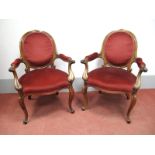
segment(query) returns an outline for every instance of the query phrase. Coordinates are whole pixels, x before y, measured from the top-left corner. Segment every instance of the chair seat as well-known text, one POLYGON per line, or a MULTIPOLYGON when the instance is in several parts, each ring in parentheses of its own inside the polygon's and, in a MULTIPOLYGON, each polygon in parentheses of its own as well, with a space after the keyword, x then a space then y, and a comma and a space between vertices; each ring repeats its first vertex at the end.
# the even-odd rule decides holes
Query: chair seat
POLYGON ((94 70, 88 73, 88 85, 98 87, 105 90, 112 91, 123 91, 127 92, 131 91, 136 81, 136 76, 131 73, 130 72, 120 68, 110 67, 103 67, 94 70))
POLYGON ((23 88, 23 92, 28 94, 31 93, 46 93, 54 91, 68 87, 69 83, 68 82, 67 76, 68 77, 67 73, 66 73, 62 71, 57 69, 47 68, 42 68, 44 69, 39 69, 31 71, 23 75, 19 80, 23 88))

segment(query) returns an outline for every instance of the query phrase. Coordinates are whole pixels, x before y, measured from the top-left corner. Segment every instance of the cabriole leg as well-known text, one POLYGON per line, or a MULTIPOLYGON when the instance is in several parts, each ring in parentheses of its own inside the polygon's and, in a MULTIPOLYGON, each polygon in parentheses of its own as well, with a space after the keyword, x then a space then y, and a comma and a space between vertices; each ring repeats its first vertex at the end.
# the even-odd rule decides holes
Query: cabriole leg
POLYGON ((82 108, 83 111, 87 109, 88 105, 88 101, 87 92, 88 86, 87 88, 87 83, 85 81, 84 86, 82 91, 83 91, 84 100, 82 108))
POLYGON ((72 84, 70 84, 69 89, 69 102, 68 100, 69 109, 70 113, 74 113, 75 112, 73 108, 72 107, 72 102, 74 95, 74 90, 72 86, 72 84))
POLYGON ((24 113, 25 117, 23 121, 24 124, 27 124, 28 122, 28 113, 26 107, 24 103, 24 96, 20 94, 19 99, 19 104, 22 109, 24 113))
POLYGON ((136 103, 136 99, 137 101, 136 97, 136 93, 133 93, 131 96, 131 100, 130 105, 127 112, 126 117, 126 121, 127 123, 131 123, 130 116, 130 114, 136 103))

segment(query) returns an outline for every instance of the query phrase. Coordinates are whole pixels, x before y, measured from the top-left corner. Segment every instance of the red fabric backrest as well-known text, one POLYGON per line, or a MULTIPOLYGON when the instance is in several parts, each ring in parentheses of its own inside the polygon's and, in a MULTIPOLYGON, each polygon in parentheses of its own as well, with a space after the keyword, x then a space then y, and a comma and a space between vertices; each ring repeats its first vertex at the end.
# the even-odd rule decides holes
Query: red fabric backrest
POLYGON ((137 47, 136 38, 133 36, 134 35, 128 32, 124 31, 119 30, 121 31, 115 31, 111 33, 105 38, 103 46, 104 55, 106 59, 110 64, 118 66, 124 66, 128 64, 135 53, 137 49, 137 47))
POLYGON ((39 66, 37 67, 43 66, 49 63, 52 59, 56 50, 55 44, 53 39, 49 34, 45 32, 36 31, 32 31, 27 33, 22 37, 21 42, 21 54, 24 59, 25 60, 32 66, 39 66))

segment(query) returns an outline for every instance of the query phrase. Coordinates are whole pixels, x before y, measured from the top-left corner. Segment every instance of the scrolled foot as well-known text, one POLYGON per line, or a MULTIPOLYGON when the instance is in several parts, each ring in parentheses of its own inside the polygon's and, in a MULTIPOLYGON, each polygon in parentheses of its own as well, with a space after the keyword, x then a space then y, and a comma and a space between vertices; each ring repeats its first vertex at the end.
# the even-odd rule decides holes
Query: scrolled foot
POLYGON ((127 116, 126 121, 129 125, 131 123, 131 119, 128 117, 127 116))
POLYGON ((86 107, 82 106, 81 109, 83 111, 87 110, 86 109, 86 107))
POLYGON ((23 124, 25 125, 28 124, 28 120, 23 120, 23 124))
POLYGON ((71 108, 69 108, 69 112, 71 113, 75 113, 75 110, 71 108))

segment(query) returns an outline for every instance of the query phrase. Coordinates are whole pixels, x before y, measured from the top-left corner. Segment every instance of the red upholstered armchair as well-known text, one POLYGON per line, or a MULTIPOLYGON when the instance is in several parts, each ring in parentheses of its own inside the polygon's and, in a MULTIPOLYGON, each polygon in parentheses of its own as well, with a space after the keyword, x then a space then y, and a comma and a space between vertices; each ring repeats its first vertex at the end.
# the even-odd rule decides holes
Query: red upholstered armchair
POLYGON ((102 46, 101 52, 99 53, 94 53, 85 57, 86 58, 80 62, 84 64, 85 64, 85 70, 83 74, 84 85, 83 90, 84 100, 85 100, 83 105, 82 110, 84 110, 88 107, 87 89, 89 86, 97 88, 100 92, 105 91, 105 92, 116 93, 125 93, 128 100, 131 97, 130 105, 126 114, 126 119, 127 123, 131 123, 130 117, 130 113, 136 103, 136 95, 138 90, 139 90, 141 83, 141 73, 147 71, 145 64, 141 58, 137 58, 137 42, 135 36, 130 32, 126 30, 120 30, 111 32, 106 36, 102 46), (88 62, 100 57, 104 61, 104 65, 100 68, 98 68, 89 72, 88 71, 88 62), (138 64, 139 70, 139 71, 136 77, 133 73, 130 72, 132 71, 131 66, 134 62, 138 64))
POLYGON ((20 46, 20 58, 16 59, 11 65, 11 68, 8 70, 13 73, 14 77, 14 81, 15 87, 19 95, 19 103, 25 115, 25 117, 23 123, 26 124, 28 123, 28 113, 26 107, 24 103, 24 97, 28 96, 28 99, 31 99, 31 95, 36 94, 47 94, 54 93, 58 94, 58 91, 62 89, 67 88, 69 89, 69 110, 72 114, 74 111, 72 107, 72 102, 74 94, 74 90, 72 86, 72 84, 74 80, 74 75, 71 69, 71 65, 76 62, 69 57, 68 57, 62 54, 57 54, 54 39, 48 33, 36 30, 25 33, 21 39, 20 46), (54 60, 56 59, 59 58, 66 62, 68 62, 68 75, 67 73, 55 68, 54 64, 54 60), (21 64, 19 63, 24 63, 26 68, 25 69, 25 74, 18 78, 16 71, 16 68, 21 64))

